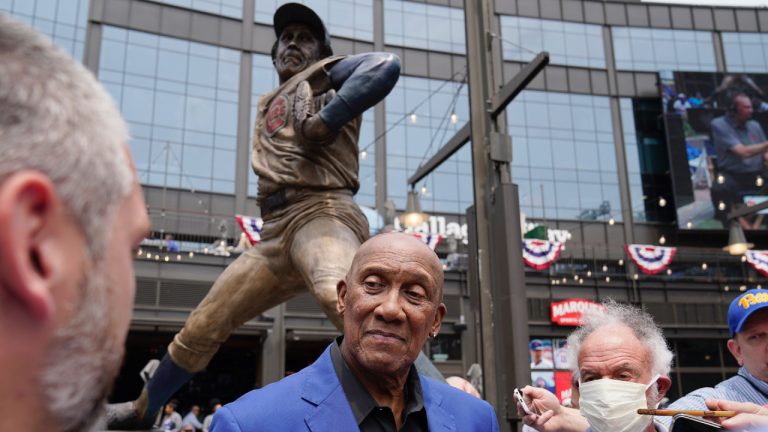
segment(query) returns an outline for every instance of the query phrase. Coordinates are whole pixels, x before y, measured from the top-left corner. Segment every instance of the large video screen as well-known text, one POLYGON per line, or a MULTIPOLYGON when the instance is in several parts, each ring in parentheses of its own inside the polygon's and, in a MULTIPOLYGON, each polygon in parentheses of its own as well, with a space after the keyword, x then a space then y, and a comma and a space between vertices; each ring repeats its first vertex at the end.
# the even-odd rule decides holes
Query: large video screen
MULTIPOLYGON (((768 144, 765 133, 768 128, 768 74, 743 74, 660 71, 660 85, 678 225, 684 229, 722 229, 728 226, 727 214, 737 208, 762 202, 768 194, 768 144)), ((763 229, 768 222, 762 213, 741 218, 737 220, 745 229, 763 229)))

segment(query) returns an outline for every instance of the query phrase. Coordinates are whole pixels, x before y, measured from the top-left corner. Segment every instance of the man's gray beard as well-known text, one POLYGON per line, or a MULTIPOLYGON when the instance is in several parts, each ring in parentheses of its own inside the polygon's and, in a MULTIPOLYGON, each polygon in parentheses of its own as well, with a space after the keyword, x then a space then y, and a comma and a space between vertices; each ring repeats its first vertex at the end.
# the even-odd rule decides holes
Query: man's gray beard
POLYGON ((122 361, 124 348, 123 343, 117 343, 110 333, 110 310, 108 290, 115 289, 102 266, 103 262, 95 261, 91 272, 85 276, 82 286, 82 297, 74 316, 68 324, 56 332, 39 378, 39 384, 44 396, 46 412, 62 430, 76 432, 91 431, 100 426, 105 404, 122 361))

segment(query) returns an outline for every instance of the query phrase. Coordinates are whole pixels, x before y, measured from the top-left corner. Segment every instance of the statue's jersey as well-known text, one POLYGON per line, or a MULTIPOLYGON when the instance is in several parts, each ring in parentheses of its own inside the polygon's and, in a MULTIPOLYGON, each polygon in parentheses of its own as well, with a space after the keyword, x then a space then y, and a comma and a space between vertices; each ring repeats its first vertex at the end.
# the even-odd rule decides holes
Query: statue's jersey
POLYGON ((255 172, 259 177, 257 203, 261 204, 262 200, 269 195, 285 187, 308 188, 320 191, 324 190, 345 189, 355 194, 359 188, 358 171, 358 145, 361 115, 344 125, 332 142, 326 145, 313 145, 307 148, 299 142, 294 129, 294 115, 293 111, 296 88, 301 81, 308 81, 315 97, 319 96, 332 88, 328 69, 345 56, 336 56, 320 60, 292 77, 275 90, 262 96, 259 101, 253 144, 252 165, 255 172))

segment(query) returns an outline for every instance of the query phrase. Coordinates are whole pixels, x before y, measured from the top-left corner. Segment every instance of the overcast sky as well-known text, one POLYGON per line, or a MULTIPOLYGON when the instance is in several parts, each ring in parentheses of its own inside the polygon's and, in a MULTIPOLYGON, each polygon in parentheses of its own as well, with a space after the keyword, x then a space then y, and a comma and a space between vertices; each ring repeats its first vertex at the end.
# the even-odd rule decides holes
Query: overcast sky
POLYGON ((768 0, 642 0, 643 2, 654 3, 666 3, 689 4, 698 5, 721 6, 738 6, 761 7, 768 7, 768 0))

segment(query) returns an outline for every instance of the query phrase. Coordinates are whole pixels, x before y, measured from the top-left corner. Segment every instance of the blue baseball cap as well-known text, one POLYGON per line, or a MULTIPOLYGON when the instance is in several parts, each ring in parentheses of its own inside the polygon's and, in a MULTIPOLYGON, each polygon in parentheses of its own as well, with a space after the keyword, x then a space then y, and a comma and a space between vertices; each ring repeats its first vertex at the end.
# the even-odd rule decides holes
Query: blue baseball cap
POLYGON ((543 342, 537 339, 533 339, 529 344, 530 349, 533 350, 542 350, 545 348, 543 342))
POLYGON ((730 305, 728 311, 728 321, 731 337, 734 337, 736 333, 740 332, 747 319, 755 312, 761 309, 768 307, 768 290, 758 289, 752 289, 745 292, 733 300, 730 305))

